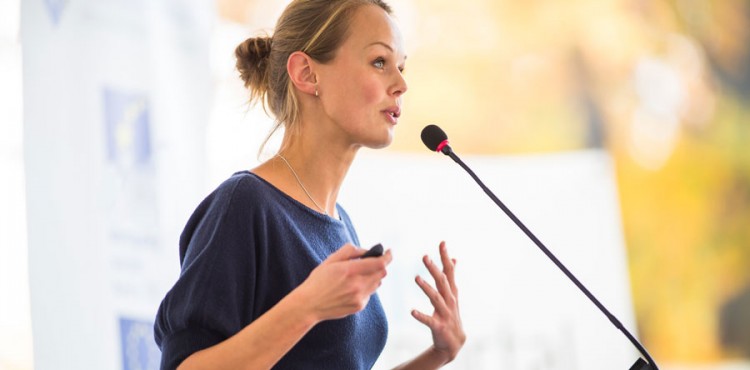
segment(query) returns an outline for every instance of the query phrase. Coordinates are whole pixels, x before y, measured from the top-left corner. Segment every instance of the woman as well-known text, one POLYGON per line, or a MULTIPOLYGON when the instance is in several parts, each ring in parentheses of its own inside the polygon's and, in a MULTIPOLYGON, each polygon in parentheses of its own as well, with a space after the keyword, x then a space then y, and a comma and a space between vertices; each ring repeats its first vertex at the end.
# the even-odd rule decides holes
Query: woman
MULTIPOLYGON (((402 74, 406 57, 398 30, 390 16, 391 9, 380 0, 295 0, 287 7, 278 22, 273 37, 250 38, 236 49, 237 65, 253 102, 263 101, 286 130, 279 154, 251 171, 237 172, 204 200, 190 218, 180 240, 181 275, 160 306, 155 326, 155 338, 162 351, 162 368, 199 369, 371 369, 384 346, 387 333, 385 317, 376 293, 392 257, 391 250, 376 258, 358 258, 364 255, 346 212, 336 203, 338 192, 357 151, 360 147, 381 148, 390 144, 400 113, 401 96, 408 90, 402 74)), ((442 242, 440 248, 442 270, 426 256, 423 261, 435 281, 435 288, 417 276, 416 281, 434 306, 434 314, 428 315, 414 310, 411 315, 431 329, 434 345, 398 369, 436 369, 454 359, 465 340, 458 309, 454 264, 442 242)))

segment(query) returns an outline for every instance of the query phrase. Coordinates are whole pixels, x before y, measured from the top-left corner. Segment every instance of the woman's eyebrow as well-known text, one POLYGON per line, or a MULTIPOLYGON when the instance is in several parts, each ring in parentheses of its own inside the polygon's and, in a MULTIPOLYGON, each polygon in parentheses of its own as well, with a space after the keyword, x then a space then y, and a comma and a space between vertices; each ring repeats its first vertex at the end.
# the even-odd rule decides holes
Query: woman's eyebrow
MULTIPOLYGON (((389 44, 381 41, 376 41, 367 45, 365 48, 368 48, 372 46, 379 45, 380 45, 386 48, 392 52, 393 54, 394 50, 389 44)), ((405 56, 404 54, 404 60, 408 59, 407 58, 406 54, 405 56)))
POLYGON ((380 41, 376 41, 374 42, 369 44, 364 48, 367 48, 376 45, 381 45, 393 52, 393 48, 391 46, 384 42, 380 41))

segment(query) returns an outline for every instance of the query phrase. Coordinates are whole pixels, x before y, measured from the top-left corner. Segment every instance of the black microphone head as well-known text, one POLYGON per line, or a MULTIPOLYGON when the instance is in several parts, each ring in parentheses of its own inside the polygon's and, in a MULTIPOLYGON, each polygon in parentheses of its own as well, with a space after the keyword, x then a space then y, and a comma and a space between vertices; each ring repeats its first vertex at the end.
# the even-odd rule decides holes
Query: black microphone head
POLYGON ((437 151, 440 145, 447 140, 447 135, 441 128, 436 125, 432 125, 425 126, 421 133, 421 138, 424 144, 432 151, 437 151))

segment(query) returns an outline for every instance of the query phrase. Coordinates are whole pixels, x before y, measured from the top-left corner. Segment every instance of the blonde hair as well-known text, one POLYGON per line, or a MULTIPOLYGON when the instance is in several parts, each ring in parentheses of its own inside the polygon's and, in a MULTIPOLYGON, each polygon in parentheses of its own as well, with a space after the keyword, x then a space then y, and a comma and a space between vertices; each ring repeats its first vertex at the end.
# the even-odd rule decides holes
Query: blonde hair
POLYGON ((268 36, 251 37, 238 45, 235 51, 236 66, 245 85, 250 91, 250 104, 261 102, 265 110, 275 116, 275 125, 264 140, 261 151, 272 135, 283 125, 294 133, 297 128, 300 106, 286 69, 287 61, 291 53, 301 51, 320 63, 327 63, 335 57, 335 51, 347 37, 352 17, 359 7, 370 4, 378 6, 388 13, 392 13, 391 9, 383 0, 294 0, 286 8, 278 20, 272 37, 268 36))

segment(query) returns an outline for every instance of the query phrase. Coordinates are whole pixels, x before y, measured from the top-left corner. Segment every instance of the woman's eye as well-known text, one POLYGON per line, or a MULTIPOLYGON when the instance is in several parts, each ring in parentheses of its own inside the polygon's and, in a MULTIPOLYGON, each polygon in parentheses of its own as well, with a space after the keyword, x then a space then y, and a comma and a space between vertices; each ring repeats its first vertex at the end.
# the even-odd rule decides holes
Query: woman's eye
POLYGON ((373 67, 374 66, 379 69, 383 69, 385 66, 385 60, 381 58, 377 58, 373 63, 373 67))

